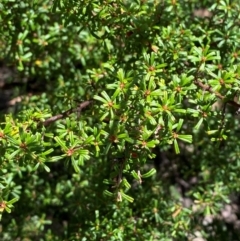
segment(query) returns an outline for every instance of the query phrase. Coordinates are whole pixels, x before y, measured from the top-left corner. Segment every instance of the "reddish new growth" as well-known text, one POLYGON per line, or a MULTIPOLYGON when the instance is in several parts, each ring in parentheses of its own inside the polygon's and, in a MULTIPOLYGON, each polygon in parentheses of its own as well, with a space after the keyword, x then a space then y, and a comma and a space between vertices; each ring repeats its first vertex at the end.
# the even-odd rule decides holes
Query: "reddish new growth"
POLYGON ((121 90, 124 89, 125 85, 126 84, 122 83, 121 82, 120 87, 121 90))
POLYGON ((145 148, 147 146, 147 142, 143 141, 142 142, 142 146, 145 148))
POLYGON ((3 132, 0 132, 0 138, 4 138, 5 136, 3 132))
POLYGON ((151 91, 150 90, 146 90, 144 94, 146 96, 150 95, 151 91))
POLYGON ((2 201, 1 203, 0 201, 0 211, 4 210, 5 209, 7 205, 6 206, 6 202, 2 201))
POLYGON ((132 158, 138 158, 138 154, 136 152, 132 152, 131 155, 132 158))
POLYGON ((162 110, 167 111, 168 110, 168 106, 165 105, 161 107, 164 109, 162 110))
POLYGON ((17 40, 17 45, 22 45, 22 40, 17 40))
POLYGON ((207 113, 205 112, 202 113, 203 118, 206 118, 207 117, 207 113))
POLYGON ((26 150, 27 148, 27 147, 26 143, 21 143, 20 146, 20 148, 26 150))
POLYGON ((150 66, 149 68, 149 72, 150 70, 151 72, 155 70, 154 66, 150 66))
POLYGON ((174 139, 178 138, 178 134, 174 132, 173 131, 172 135, 174 139))
POLYGON ((109 139, 112 143, 114 143, 118 142, 118 140, 116 136, 110 136, 109 139))
POLYGON ((128 31, 126 34, 127 37, 129 37, 135 32, 131 31, 128 31))
POLYGON ((107 103, 109 105, 107 106, 111 108, 112 106, 113 108, 114 103, 111 101, 107 103))
POLYGON ((178 92, 181 92, 182 88, 179 86, 174 89, 178 92))
POLYGON ((74 149, 68 149, 66 153, 67 155, 68 156, 72 156, 74 153, 74 149))
POLYGON ((219 82, 222 86, 223 85, 225 84, 223 79, 220 79, 219 82))
POLYGON ((233 55, 234 58, 238 58, 238 53, 234 52, 233 55))

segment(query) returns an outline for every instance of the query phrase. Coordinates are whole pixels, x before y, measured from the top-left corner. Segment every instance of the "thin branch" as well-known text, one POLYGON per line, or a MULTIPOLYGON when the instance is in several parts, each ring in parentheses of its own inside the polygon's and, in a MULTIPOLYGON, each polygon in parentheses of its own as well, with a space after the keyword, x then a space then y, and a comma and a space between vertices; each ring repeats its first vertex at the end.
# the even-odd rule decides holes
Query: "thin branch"
MULTIPOLYGON (((194 84, 201 88, 202 90, 207 91, 213 94, 220 99, 223 100, 225 99, 225 96, 222 95, 218 92, 213 90, 211 86, 210 85, 206 85, 202 83, 202 82, 198 80, 194 80, 194 84)), ((228 104, 238 108, 240 108, 240 104, 239 104, 233 100, 229 100, 224 103, 227 104, 228 104)))
POLYGON ((213 90, 211 86, 210 85, 206 85, 202 83, 202 82, 198 80, 194 80, 194 84, 198 86, 205 91, 207 91, 211 93, 215 94, 215 96, 223 100, 225 97, 223 96, 218 92, 213 90))
MULTIPOLYGON (((219 129, 220 134, 223 129, 224 129, 225 121, 225 116, 226 108, 227 104, 231 105, 239 109, 240 109, 240 104, 239 104, 233 100, 229 100, 225 101, 224 102, 225 96, 222 95, 218 92, 213 90, 211 86, 210 85, 206 85, 204 84, 200 81, 196 79, 194 82, 195 86, 196 85, 205 91, 207 91, 213 94, 220 99, 224 101, 223 110, 222 111, 222 115, 221 124, 219 128, 219 129)), ((219 147, 221 147, 220 145, 219 147)))
POLYGON ((90 105, 93 101, 91 100, 87 101, 85 101, 79 104, 76 108, 72 108, 60 114, 53 116, 42 122, 40 123, 43 124, 45 126, 47 126, 57 121, 58 120, 63 119, 67 117, 71 114, 75 112, 77 112, 81 113, 81 111, 90 105))

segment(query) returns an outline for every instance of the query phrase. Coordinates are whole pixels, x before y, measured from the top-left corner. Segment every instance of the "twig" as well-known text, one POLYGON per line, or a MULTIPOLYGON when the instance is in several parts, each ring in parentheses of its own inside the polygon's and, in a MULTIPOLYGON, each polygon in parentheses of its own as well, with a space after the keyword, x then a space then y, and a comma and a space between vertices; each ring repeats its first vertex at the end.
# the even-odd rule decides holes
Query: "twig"
POLYGON ((60 119, 66 118, 67 117, 71 114, 75 112, 80 112, 87 107, 92 103, 92 100, 88 100, 90 101, 85 101, 79 104, 76 108, 72 108, 60 114, 53 116, 42 122, 40 123, 43 124, 45 126, 47 126, 56 121, 60 119))
MULTIPOLYGON (((218 92, 213 90, 211 86, 210 85, 206 85, 202 83, 202 82, 198 80, 194 80, 194 84, 198 86, 205 91, 207 91, 213 94, 220 99, 223 100, 225 99, 225 96, 222 95, 218 92)), ((228 104, 238 108, 240 108, 240 104, 239 104, 233 100, 229 100, 224 103, 227 104, 228 104)))
POLYGON ((220 92, 214 91, 210 85, 206 85, 204 84, 200 81, 199 80, 195 80, 194 83, 194 84, 198 86, 205 91, 207 91, 211 93, 216 94, 214 95, 221 99, 222 99, 226 98, 219 93, 220 92))
MULTIPOLYGON (((225 123, 225 119, 226 105, 228 104, 233 106, 237 108, 238 108, 238 112, 240 108, 240 104, 239 104, 233 100, 229 100, 225 101, 223 106, 222 115, 221 124, 219 128, 219 132, 221 133, 221 132, 224 128, 225 123)), ((205 91, 207 91, 211 93, 215 94, 215 96, 224 101, 225 97, 218 92, 213 90, 211 86, 210 85, 206 85, 204 84, 200 81, 196 79, 195 78, 194 84, 198 86, 205 91)))

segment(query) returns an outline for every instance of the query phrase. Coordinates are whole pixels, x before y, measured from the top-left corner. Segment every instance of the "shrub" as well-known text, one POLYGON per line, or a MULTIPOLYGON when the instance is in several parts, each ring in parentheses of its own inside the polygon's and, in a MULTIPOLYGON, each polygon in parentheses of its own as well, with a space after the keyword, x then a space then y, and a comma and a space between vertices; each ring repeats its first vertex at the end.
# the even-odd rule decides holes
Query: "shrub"
POLYGON ((46 1, 12 1, 3 0, 1 4, 0 50, 1 69, 9 72, 1 81, 2 95, 6 95, 3 105, 0 134, 1 194, 1 213, 7 211, 2 218, 1 240, 138 240, 197 240, 196 237, 209 240, 233 240, 237 238, 238 212, 233 208, 238 208, 239 176, 239 136, 238 98, 240 73, 239 62, 239 41, 240 7, 237 1, 222 0, 218 1, 130 1, 126 0, 82 1, 54 0, 50 3, 46 1))

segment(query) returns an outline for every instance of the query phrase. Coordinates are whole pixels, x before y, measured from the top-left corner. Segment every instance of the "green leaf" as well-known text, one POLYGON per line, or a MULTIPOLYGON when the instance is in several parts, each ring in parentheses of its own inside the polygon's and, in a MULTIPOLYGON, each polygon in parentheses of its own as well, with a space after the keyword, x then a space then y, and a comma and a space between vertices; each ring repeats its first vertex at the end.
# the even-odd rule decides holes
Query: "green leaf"
POLYGON ((104 155, 107 155, 112 145, 112 143, 108 143, 104 151, 104 155))
POLYGON ((151 170, 146 173, 140 176, 143 178, 147 178, 150 177, 156 173, 156 169, 154 168, 151 169, 151 170))
POLYGON ((121 190, 121 194, 123 198, 130 202, 133 202, 134 200, 132 197, 126 194, 122 191, 121 190))
POLYGON ((105 91, 102 91, 101 93, 103 97, 107 100, 107 103, 113 101, 111 99, 105 91))
POLYGON ((160 142, 157 140, 153 140, 149 142, 147 142, 147 147, 152 148, 154 148, 156 145, 157 144, 160 142))
POLYGON ((217 134, 215 133, 219 132, 219 130, 209 130, 205 132, 209 135, 217 134))
POLYGON ((175 153, 177 154, 181 153, 180 152, 177 140, 175 138, 174 140, 174 145, 175 153))
POLYGON ((140 180, 140 178, 136 171, 134 170, 132 171, 131 172, 132 176, 137 180, 140 180))
POLYGON ((73 156, 71 156, 71 162, 74 169, 76 173, 79 173, 80 171, 78 164, 78 161, 75 160, 73 156))
POLYGON ((27 53, 23 56, 20 58, 25 61, 29 59, 32 55, 32 53, 30 52, 28 53, 27 53))
POLYGON ((181 128, 183 123, 183 119, 180 119, 178 123, 176 131, 179 132, 181 128))
POLYGON ((108 112, 105 112, 100 118, 101 121, 105 120, 106 118, 109 114, 108 112))
POLYGON ((90 136, 83 142, 86 144, 93 144, 91 143, 95 140, 94 136, 90 136))
POLYGON ((75 140, 74 141, 74 136, 73 131, 71 131, 67 134, 69 135, 69 139, 72 146, 73 145, 75 140))
POLYGON ((13 138, 7 135, 6 135, 8 140, 15 145, 18 146, 20 145, 21 141, 13 138))
POLYGON ((64 142, 57 136, 53 138, 55 139, 54 140, 61 146, 64 151, 67 151, 68 149, 64 142))
POLYGON ((200 127, 203 121, 203 118, 200 118, 200 119, 196 125, 195 125, 194 129, 198 130, 200 127))
POLYGON ((64 156, 55 156, 51 157, 51 158, 46 160, 46 162, 56 162, 64 158, 64 156))
POLYGON ((50 172, 50 168, 44 164, 42 162, 41 164, 45 170, 46 172, 50 172))
POLYGON ((153 91, 149 94, 152 96, 158 96, 162 95, 162 90, 160 89, 158 89, 153 91))
POLYGON ((177 138, 183 141, 190 143, 192 143, 192 135, 178 135, 178 137, 177 138))
POLYGON ((106 196, 113 197, 114 194, 107 190, 104 190, 104 193, 106 196))
POLYGON ((44 156, 48 155, 54 151, 54 149, 52 148, 42 153, 40 154, 44 156))
POLYGON ((86 157, 89 157, 89 150, 83 149, 81 149, 78 151, 79 155, 82 155, 86 157))
POLYGON ((204 215, 209 216, 211 215, 211 211, 209 206, 208 205, 205 207, 204 214, 204 215))
POLYGON ((11 205, 19 200, 19 199, 20 198, 16 197, 7 202, 7 205, 11 205))
POLYGON ((99 96, 95 95, 93 98, 96 100, 100 100, 98 101, 105 103, 106 104, 109 102, 103 98, 99 96))
POLYGON ((7 206, 5 207, 5 211, 7 211, 7 213, 11 213, 11 209, 7 206))
POLYGON ((40 162, 39 162, 34 166, 33 171, 35 171, 39 168, 40 164, 40 162))
POLYGON ((16 150, 9 155, 9 159, 13 159, 17 154, 21 152, 21 151, 20 147, 18 150, 16 150))
POLYGON ((122 68, 118 70, 117 75, 120 82, 124 82, 125 74, 123 69, 122 68))
POLYGON ((131 186, 127 180, 126 178, 123 178, 122 182, 124 186, 128 189, 132 188, 131 187, 131 186))

